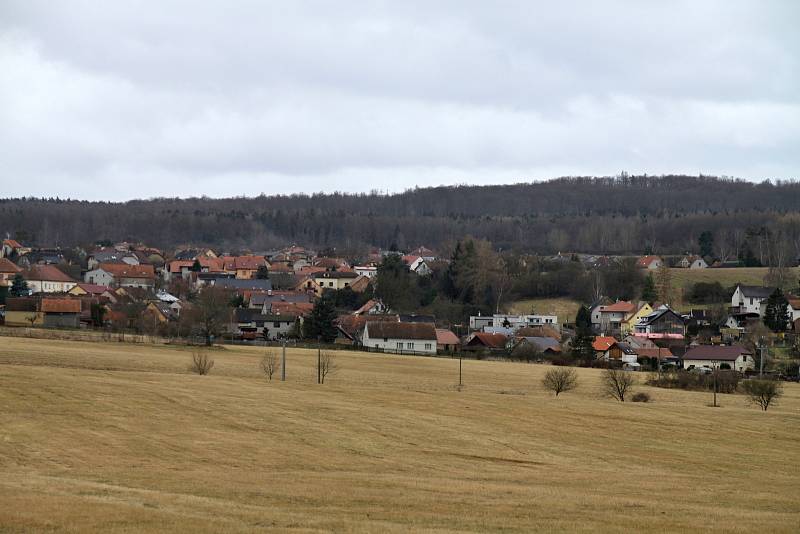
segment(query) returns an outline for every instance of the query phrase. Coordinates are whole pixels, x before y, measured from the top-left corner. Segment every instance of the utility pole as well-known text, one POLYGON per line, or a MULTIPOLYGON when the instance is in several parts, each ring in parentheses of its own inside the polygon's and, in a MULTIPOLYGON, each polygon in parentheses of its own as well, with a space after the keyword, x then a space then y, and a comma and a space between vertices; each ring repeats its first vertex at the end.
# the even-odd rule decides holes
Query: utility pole
POLYGON ((713 403, 713 407, 717 407, 717 381, 718 361, 712 360, 713 375, 714 381, 713 403))
POLYGON ((282 347, 282 351, 281 374, 281 381, 285 381, 286 377, 286 339, 283 339, 282 347))
POLYGON ((318 336, 318 356, 317 369, 318 379, 317 383, 320 384, 321 382, 321 338, 322 337, 318 336))
POLYGON ((759 377, 763 379, 763 372, 765 356, 766 347, 763 342, 763 338, 761 338, 760 343, 759 349, 760 355, 760 366, 759 377))
POLYGON ((463 354, 459 353, 459 387, 463 386, 462 385, 462 355, 463 354))

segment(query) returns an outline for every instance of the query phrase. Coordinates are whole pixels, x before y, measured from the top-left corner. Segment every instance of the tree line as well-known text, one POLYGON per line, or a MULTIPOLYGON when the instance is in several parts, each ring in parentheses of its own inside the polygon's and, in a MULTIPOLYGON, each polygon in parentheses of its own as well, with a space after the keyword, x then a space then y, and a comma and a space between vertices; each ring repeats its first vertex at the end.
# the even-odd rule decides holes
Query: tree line
POLYGON ((21 241, 42 246, 87 245, 100 240, 142 242, 167 249, 188 243, 211 246, 227 250, 262 250, 294 242, 320 248, 331 247, 359 254, 369 246, 412 248, 421 244, 450 249, 467 234, 490 241, 499 249, 542 253, 579 251, 602 254, 681 254, 698 250, 697 241, 705 231, 706 251, 724 260, 745 257, 764 265, 770 264, 777 253, 796 257, 800 251, 800 182, 756 183, 706 176, 623 176, 598 178, 562 178, 542 182, 497 186, 466 186, 419 188, 399 193, 281 195, 219 199, 199 198, 158 198, 117 203, 54 199, 18 198, 0 200, 0 229, 21 241), (776 251, 774 243, 781 243, 786 250, 776 251))

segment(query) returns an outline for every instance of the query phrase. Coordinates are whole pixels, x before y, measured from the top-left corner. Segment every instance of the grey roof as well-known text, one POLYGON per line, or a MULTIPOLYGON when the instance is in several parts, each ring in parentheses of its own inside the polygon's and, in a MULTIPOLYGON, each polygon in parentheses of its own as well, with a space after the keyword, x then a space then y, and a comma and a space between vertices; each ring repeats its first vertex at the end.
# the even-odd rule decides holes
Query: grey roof
POLYGON ((270 280, 266 279, 216 279, 214 285, 221 288, 239 290, 259 290, 266 291, 272 289, 272 285, 270 280))
POLYGON ((559 352, 561 349, 559 342, 549 337, 529 336, 521 338, 521 339, 535 346, 539 351, 543 352, 549 350, 559 352))
POLYGON ((762 298, 767 298, 775 291, 775 287, 754 286, 742 285, 740 283, 739 287, 740 291, 745 297, 762 298))
POLYGON ((265 293, 261 293, 253 294, 250 299, 251 305, 260 307, 265 303, 279 302, 302 303, 307 303, 311 302, 310 297, 307 293, 302 293, 298 292, 296 293, 291 293, 287 294, 283 293, 270 295, 265 293))
POLYGON ((431 315, 402 314, 399 314, 399 322, 406 323, 428 323, 435 324, 435 317, 431 315))

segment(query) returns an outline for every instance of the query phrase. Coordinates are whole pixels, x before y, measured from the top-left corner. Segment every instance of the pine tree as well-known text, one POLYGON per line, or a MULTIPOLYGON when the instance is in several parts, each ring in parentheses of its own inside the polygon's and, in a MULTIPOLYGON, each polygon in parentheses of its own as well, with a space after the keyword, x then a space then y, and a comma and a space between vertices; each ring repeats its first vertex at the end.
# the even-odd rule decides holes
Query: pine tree
POLYGON ((770 296, 767 301, 765 312, 763 320, 764 324, 774 332, 782 332, 786 331, 790 318, 788 307, 788 302, 779 287, 770 296))
POLYGON ((17 273, 14 277, 12 283, 10 294, 16 297, 23 296, 27 296, 29 292, 29 288, 27 282, 21 274, 17 273))
POLYGON ((572 341, 571 355, 576 359, 584 361, 590 361, 595 358, 594 347, 593 349, 594 336, 591 329, 591 314, 589 310, 586 306, 581 306, 577 313, 575 321, 575 335, 572 341))
POLYGON ((707 230, 701 233, 698 239, 698 243, 700 250, 700 256, 704 257, 708 257, 712 256, 713 252, 714 238, 713 233, 707 230))
POLYGON ((304 337, 308 339, 320 339, 327 343, 331 343, 336 339, 337 333, 337 329, 334 323, 337 316, 335 307, 332 298, 324 294, 315 304, 310 315, 304 322, 304 337))
POLYGON ((641 299, 649 304, 653 304, 658 298, 658 291, 657 293, 655 282, 653 278, 652 273, 649 273, 645 279, 644 286, 642 292, 641 299))

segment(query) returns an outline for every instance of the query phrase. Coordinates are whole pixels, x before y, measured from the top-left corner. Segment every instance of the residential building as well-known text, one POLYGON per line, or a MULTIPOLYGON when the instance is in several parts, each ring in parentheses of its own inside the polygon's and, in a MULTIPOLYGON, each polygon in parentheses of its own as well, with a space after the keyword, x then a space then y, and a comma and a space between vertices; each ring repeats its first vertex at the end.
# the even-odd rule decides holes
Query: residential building
POLYGON ((709 267, 706 261, 700 256, 695 255, 693 256, 686 256, 681 259, 678 264, 680 268, 697 269, 704 269, 709 267))
POLYGON ((100 263, 97 268, 86 272, 84 278, 85 282, 92 284, 103 285, 113 287, 135 287, 152 289, 155 284, 155 273, 154 268, 151 264, 137 265, 130 265, 126 263, 100 263))
POLYGON ((470 331, 481 331, 491 333, 501 333, 505 335, 511 335, 521 328, 537 326, 547 326, 556 330, 560 329, 557 316, 553 315, 547 315, 529 314, 525 315, 505 314, 497 314, 490 316, 470 316, 470 331))
POLYGON ((684 318, 666 305, 662 305, 650 314, 642 318, 635 326, 635 335, 647 337, 651 339, 684 339, 686 332, 686 324, 684 318))
POLYGON ((724 346, 718 346, 704 345, 692 347, 685 353, 682 359, 684 368, 687 369, 703 367, 714 368, 720 368, 725 364, 734 370, 742 372, 755 369, 755 361, 750 350, 740 345, 724 346))
POLYGON ((53 265, 45 264, 41 265, 35 264, 22 274, 27 280, 29 289, 34 293, 66 293, 75 286, 78 282, 53 265))
POLYGON ((14 277, 23 271, 19 267, 5 257, 0 257, 0 287, 11 287, 14 277))
POLYGON ((468 336, 464 345, 466 350, 479 351, 485 351, 496 352, 505 351, 508 343, 508 336, 501 333, 478 332, 474 332, 468 336))
POLYGON ((361 342, 365 347, 381 349, 387 352, 406 353, 436 354, 437 346, 437 338, 435 326, 429 323, 409 323, 380 321, 374 322, 370 321, 365 324, 361 342))
POLYGON ((368 278, 374 278, 377 274, 377 267, 373 265, 366 265, 362 266, 355 266, 354 270, 358 275, 367 277, 368 278))
POLYGON ((359 276, 357 273, 350 271, 326 271, 312 274, 313 279, 323 290, 328 289, 339 290, 347 287, 359 276))
POLYGON ((9 326, 37 326, 67 328, 76 328, 80 327, 81 303, 80 299, 70 298, 38 297, 25 297, 15 298, 9 297, 6 301, 5 324, 9 326))
POLYGON ((660 268, 663 264, 663 260, 659 256, 653 255, 647 255, 642 257, 637 260, 637 267, 648 270, 656 270, 660 268))
POLYGON ((743 285, 739 284, 736 288, 731 298, 731 311, 734 316, 746 316, 761 317, 762 311, 762 305, 776 289, 775 287, 753 286, 743 285))
POLYGON ((437 351, 453 353, 458 350, 460 346, 460 340, 453 332, 447 329, 441 329, 437 328, 436 330, 437 346, 437 351))

